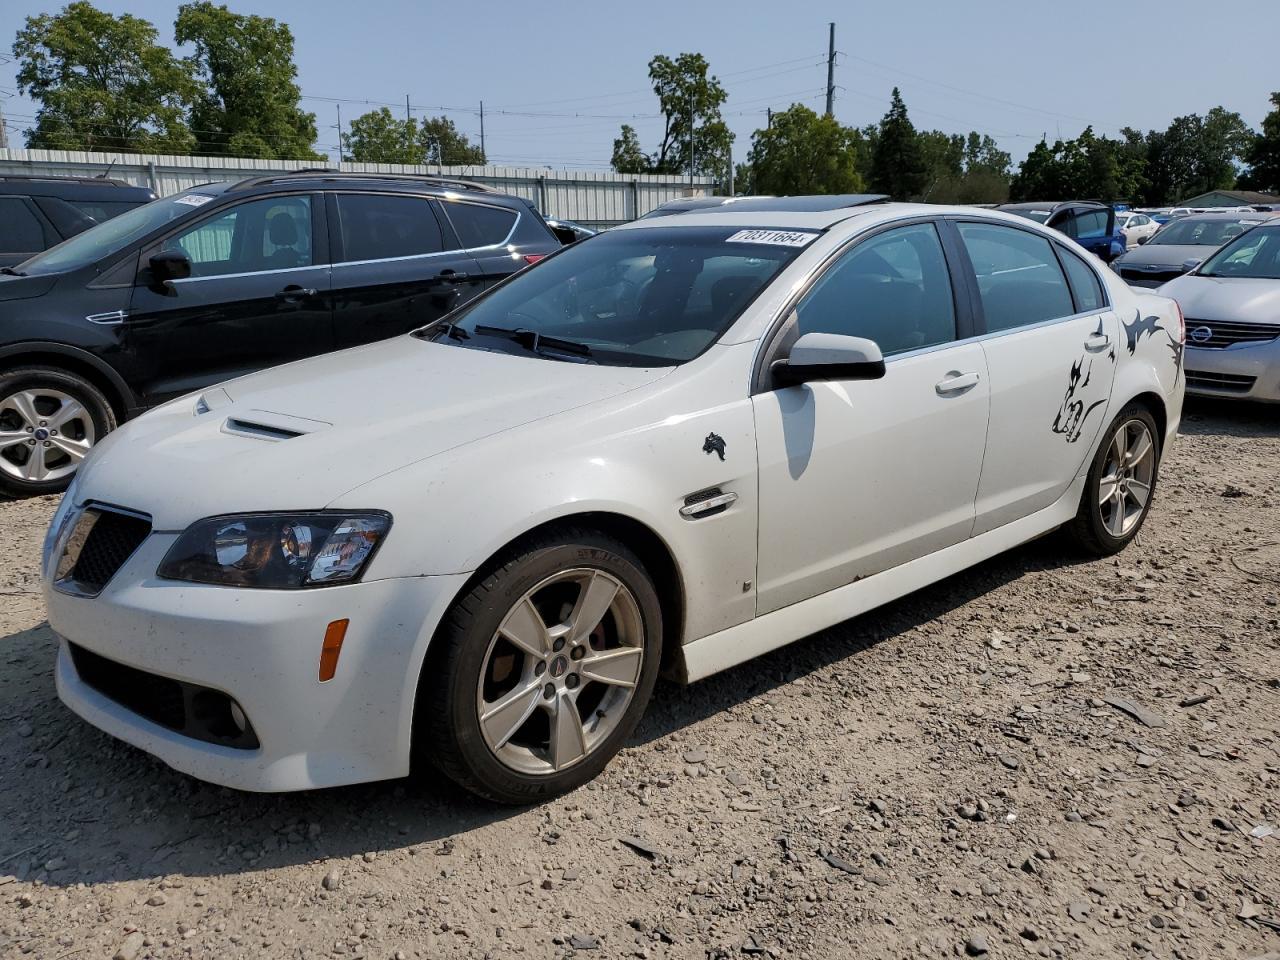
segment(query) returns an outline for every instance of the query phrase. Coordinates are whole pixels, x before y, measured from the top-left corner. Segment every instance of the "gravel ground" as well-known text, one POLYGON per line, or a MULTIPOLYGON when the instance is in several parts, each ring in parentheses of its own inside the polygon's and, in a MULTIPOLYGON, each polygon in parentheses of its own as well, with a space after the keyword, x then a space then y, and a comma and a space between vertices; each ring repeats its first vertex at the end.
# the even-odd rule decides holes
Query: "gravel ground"
POLYGON ((54 647, 35 582, 40 540, 54 500, 0 503, 0 607, 0 956, 75 957, 738 957, 1069 957, 1280 958, 1280 410, 1190 405, 1182 437, 1166 461, 1157 505, 1138 543, 1112 561, 1082 562, 1053 538, 1027 546, 885 608, 685 690, 662 684, 637 737, 597 782, 551 804, 517 811, 486 806, 427 779, 283 796, 244 795, 198 783, 82 724, 56 701, 51 674, 54 647))

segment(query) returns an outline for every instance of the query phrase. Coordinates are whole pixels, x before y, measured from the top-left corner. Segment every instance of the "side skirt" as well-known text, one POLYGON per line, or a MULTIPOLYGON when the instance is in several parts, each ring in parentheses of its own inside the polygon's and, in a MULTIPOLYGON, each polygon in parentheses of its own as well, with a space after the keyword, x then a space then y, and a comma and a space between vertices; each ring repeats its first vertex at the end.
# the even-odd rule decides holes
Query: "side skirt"
POLYGON ((684 645, 680 652, 687 683, 699 680, 856 616, 936 582, 1055 529, 1076 516, 1086 477, 1078 477, 1058 501, 1042 510, 942 550, 778 610, 684 645))

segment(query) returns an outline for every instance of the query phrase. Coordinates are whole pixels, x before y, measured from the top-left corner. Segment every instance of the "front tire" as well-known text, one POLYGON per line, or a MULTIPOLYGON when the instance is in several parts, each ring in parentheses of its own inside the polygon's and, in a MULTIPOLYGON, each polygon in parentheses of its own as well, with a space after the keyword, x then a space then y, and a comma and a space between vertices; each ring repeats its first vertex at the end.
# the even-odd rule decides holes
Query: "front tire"
POLYGON ((65 489, 92 446, 117 426, 114 413, 107 399, 97 387, 76 375, 55 368, 23 367, 0 373, 0 492, 18 497, 52 494, 65 489))
POLYGON ((1139 404, 1130 404, 1119 413, 1103 436, 1089 472, 1077 516, 1068 527, 1068 533, 1081 548, 1099 557, 1109 556, 1119 552, 1135 538, 1145 521, 1155 494, 1161 453, 1159 432, 1154 418, 1148 408, 1139 404))
POLYGON ((635 729, 651 695, 659 669, 662 646, 662 617, 655 586, 640 560, 623 543, 594 531, 572 527, 521 544, 454 604, 433 641, 418 687, 416 749, 459 785, 490 800, 510 804, 532 803, 572 790, 599 774, 635 729))

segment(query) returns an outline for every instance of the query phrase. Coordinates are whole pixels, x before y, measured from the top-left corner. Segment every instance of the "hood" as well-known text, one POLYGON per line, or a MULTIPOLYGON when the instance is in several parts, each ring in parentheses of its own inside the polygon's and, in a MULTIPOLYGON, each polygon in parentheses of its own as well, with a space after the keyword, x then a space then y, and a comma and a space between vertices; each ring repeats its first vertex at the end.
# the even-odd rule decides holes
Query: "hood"
POLYGON ((1189 324, 1192 320, 1273 323, 1280 322, 1280 281, 1267 279, 1208 277, 1192 274, 1187 274, 1170 281, 1159 288, 1158 293, 1177 300, 1189 324))
POLYGON ((166 404, 130 423, 101 442, 81 472, 78 496, 149 512, 156 530, 177 530, 202 517, 225 513, 322 508, 346 491, 392 471, 483 438, 609 398, 658 380, 672 368, 630 368, 565 362, 436 344, 405 336, 264 371, 166 404))
POLYGON ((1140 268, 1144 266, 1179 267, 1187 260, 1194 259, 1204 261, 1218 248, 1209 245, 1156 244, 1147 243, 1127 252, 1115 260, 1114 264, 1140 268))
POLYGON ((18 276, 0 273, 0 302, 22 300, 40 296, 46 293, 54 284, 56 280, 56 275, 24 276, 18 276))

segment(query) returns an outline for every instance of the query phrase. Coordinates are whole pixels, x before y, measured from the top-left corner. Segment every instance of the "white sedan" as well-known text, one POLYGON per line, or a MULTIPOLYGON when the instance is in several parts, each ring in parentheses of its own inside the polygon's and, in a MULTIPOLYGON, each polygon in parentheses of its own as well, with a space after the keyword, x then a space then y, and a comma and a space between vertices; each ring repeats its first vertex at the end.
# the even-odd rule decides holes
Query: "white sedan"
POLYGON ((1149 240, 1162 226, 1145 213, 1134 211, 1116 213, 1116 224, 1123 232, 1126 239, 1126 249, 1133 249, 1149 240))
POLYGON ((554 795, 593 778, 633 733, 661 669, 692 682, 901 596, 1064 525, 1093 554, 1118 552, 1138 533, 1152 502, 1161 456, 1179 424, 1183 393, 1181 316, 1172 300, 1134 292, 1063 235, 1000 212, 825 197, 743 201, 728 210, 639 221, 568 247, 416 334, 264 371, 167 404, 117 430, 95 448, 52 520, 43 563, 49 622, 61 639, 55 674, 61 700, 90 723, 199 778, 246 790, 287 791, 403 776, 421 759, 487 798, 518 803, 554 795))

